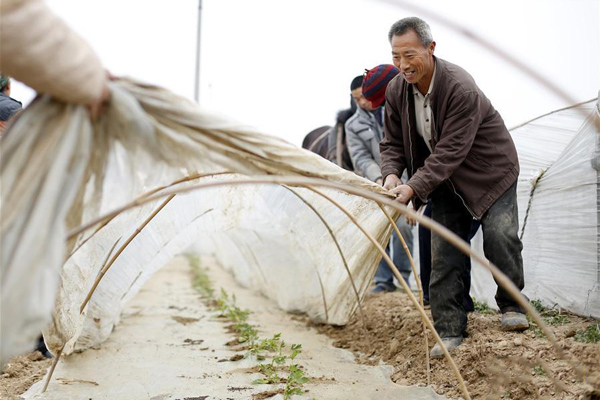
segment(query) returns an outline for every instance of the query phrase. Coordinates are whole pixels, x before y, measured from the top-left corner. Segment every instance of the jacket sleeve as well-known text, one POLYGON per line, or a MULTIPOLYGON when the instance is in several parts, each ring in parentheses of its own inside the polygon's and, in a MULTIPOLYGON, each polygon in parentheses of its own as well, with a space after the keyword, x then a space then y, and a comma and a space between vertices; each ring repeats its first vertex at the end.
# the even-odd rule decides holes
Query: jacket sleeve
POLYGON ((401 177, 406 167, 406 161, 402 131, 400 114, 397 103, 395 100, 396 93, 390 91, 390 86, 387 87, 386 94, 384 121, 384 138, 380 144, 380 150, 382 162, 381 168, 384 181, 387 176, 391 174, 395 174, 399 177, 401 177))
POLYGON ((65 102, 84 104, 89 104, 100 98, 107 80, 105 71, 98 57, 88 44, 51 11, 42 0, 1 0, 0 5, 0 70, 5 74, 25 83, 40 93, 46 93, 65 102))
POLYGON ((454 172, 463 162, 469 153, 482 120, 481 108, 481 97, 477 91, 472 90, 458 95, 450 100, 439 140, 435 145, 433 153, 426 159, 424 164, 411 178, 407 184, 412 188, 419 199, 425 202, 430 193, 442 183, 451 177, 454 172))
POLYGON ((346 139, 349 151, 355 170, 361 171, 362 175, 373 182, 381 178, 381 171, 380 167, 374 159, 373 155, 368 143, 367 143, 361 138, 353 125, 353 119, 349 119, 345 124, 346 132, 346 139))

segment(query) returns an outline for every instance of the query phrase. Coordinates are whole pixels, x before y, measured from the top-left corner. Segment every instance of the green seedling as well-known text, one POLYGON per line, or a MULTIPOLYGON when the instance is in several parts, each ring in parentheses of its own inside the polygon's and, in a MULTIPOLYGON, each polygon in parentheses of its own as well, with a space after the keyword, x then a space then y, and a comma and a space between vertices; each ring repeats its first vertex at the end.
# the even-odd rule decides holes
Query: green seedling
POLYGON ((543 306, 541 300, 537 299, 533 299, 535 300, 531 300, 530 303, 534 308, 538 314, 543 314, 547 309, 547 308, 543 306))
POLYGON ((533 369, 533 373, 534 371, 535 375, 542 376, 547 376, 547 374, 543 367, 539 366, 534 366, 533 369))
POLYGON ((483 315, 493 315, 497 313, 497 312, 491 309, 487 304, 487 303, 477 301, 474 297, 473 301, 474 305, 475 312, 476 311, 483 315))
POLYGON ((294 395, 301 395, 305 392, 301 387, 310 380, 306 377, 303 370, 299 368, 295 361, 296 356, 302 352, 302 348, 301 344, 292 344, 291 348, 292 352, 290 358, 289 372, 285 388, 284 389, 284 400, 290 399, 294 395))
POLYGON ((596 321, 590 324, 587 328, 577 331, 574 337, 576 341, 586 343, 596 343, 600 341, 600 322, 596 321))
POLYGON ((263 353, 270 352, 274 352, 278 349, 281 336, 281 333, 276 333, 272 338, 268 339, 263 339, 260 343, 254 344, 249 347, 246 357, 253 355, 257 358, 257 360, 261 361, 265 359, 263 353))
POLYGON ((200 262, 198 255, 187 253, 185 255, 192 270, 193 278, 192 286, 202 295, 202 297, 210 299, 214 298, 214 290, 205 269, 201 267, 200 262))
MULTIPOLYGON (((532 300, 530 303, 542 318, 543 321, 548 325, 553 326, 557 326, 564 325, 570 322, 568 315, 561 314, 560 310, 543 306, 541 300, 532 300)), ((536 337, 541 338, 545 338, 546 336, 544 333, 529 315, 527 317, 530 323, 530 331, 534 333, 536 337)))
POLYGON ((271 363, 269 364, 259 364, 258 367, 260 371, 266 378, 259 378, 251 382, 254 384, 269 384, 280 383, 281 379, 276 371, 276 367, 271 363))
POLYGON ((570 318, 566 315, 562 315, 558 314, 559 315, 555 315, 543 318, 545 322, 549 325, 553 326, 557 326, 564 325, 570 322, 570 318))

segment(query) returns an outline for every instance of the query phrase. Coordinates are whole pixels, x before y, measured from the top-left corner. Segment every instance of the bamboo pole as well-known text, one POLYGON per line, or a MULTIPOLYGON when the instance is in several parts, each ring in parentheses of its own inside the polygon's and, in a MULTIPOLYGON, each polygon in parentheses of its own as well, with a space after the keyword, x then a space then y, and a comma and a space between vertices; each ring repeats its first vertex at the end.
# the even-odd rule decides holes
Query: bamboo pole
MULTIPOLYGON (((348 216, 352 221, 373 244, 382 255, 388 265, 417 309, 421 316, 422 320, 431 330, 436 341, 440 346, 452 370, 458 381, 462 392, 466 400, 470 400, 471 398, 463 378, 456 364, 443 343, 432 323, 427 317, 424 310, 421 306, 418 301, 412 293, 407 283, 399 272, 391 259, 387 254, 381 245, 359 222, 348 210, 329 196, 314 187, 306 186, 328 200, 348 216)), ((395 225, 394 221, 391 222, 395 225)))
POLYGON ((367 333, 367 327, 361 300, 353 278, 345 257, 337 239, 333 231, 329 225, 324 219, 320 212, 318 212, 314 206, 295 191, 287 186, 283 185, 283 187, 289 190, 297 196, 314 212, 324 225, 329 233, 339 253, 343 263, 345 269, 348 275, 354 293, 356 297, 363 326, 363 327, 367 333))
MULTIPOLYGON (((421 281, 416 269, 412 255, 404 239, 395 222, 384 207, 379 203, 377 203, 391 224, 401 241, 406 254, 409 260, 413 274, 415 278, 419 295, 420 306, 424 308, 424 299, 421 281)), ((431 385, 431 369, 429 351, 428 336, 427 325, 425 321, 422 321, 423 325, 424 341, 425 350, 426 368, 427 385, 431 385)))
POLYGON ((64 344, 57 353, 49 371, 49 372, 43 387, 42 392, 43 393, 46 391, 52 376, 60 358, 62 354, 63 348, 64 350, 64 344))
POLYGON ((145 227, 177 194, 171 194, 168 198, 164 200, 162 204, 141 224, 119 249, 111 259, 108 264, 103 267, 97 276, 95 281, 82 304, 80 307, 80 313, 82 313, 92 296, 100 282, 103 278, 107 271, 109 270, 116 260, 124 250, 133 240, 145 227))
POLYGON ((409 209, 404 205, 382 194, 374 193, 365 189, 338 182, 328 181, 324 179, 300 176, 287 176, 261 175, 231 180, 205 182, 185 187, 166 190, 164 192, 130 202, 82 226, 68 232, 67 239, 90 228, 95 225, 122 212, 146 203, 172 194, 185 193, 205 188, 231 185, 282 184, 294 186, 302 186, 313 185, 336 189, 354 195, 379 202, 392 208, 422 224, 426 228, 436 233, 459 249, 464 254, 471 257, 491 272, 497 283, 504 288, 531 317, 545 334, 558 356, 568 363, 582 381, 587 382, 586 373, 573 360, 567 357, 557 342, 552 332, 544 322, 541 317, 512 281, 493 264, 471 249, 467 243, 449 230, 438 223, 409 209))

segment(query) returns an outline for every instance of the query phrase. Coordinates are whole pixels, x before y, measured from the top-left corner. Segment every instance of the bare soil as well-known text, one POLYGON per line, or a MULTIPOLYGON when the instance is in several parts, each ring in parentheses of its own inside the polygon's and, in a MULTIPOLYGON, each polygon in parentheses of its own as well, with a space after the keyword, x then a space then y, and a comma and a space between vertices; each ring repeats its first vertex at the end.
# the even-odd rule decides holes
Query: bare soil
MULTIPOLYGON (((600 344, 575 342, 574 333, 590 324, 591 320, 568 313, 569 323, 551 327, 561 346, 582 370, 582 377, 577 377, 571 367, 558 357, 548 341, 533 329, 520 333, 499 331, 501 315, 490 310, 486 313, 475 312, 469 314, 468 336, 459 348, 451 352, 473 399, 600 399, 600 344)), ((427 385, 425 346, 421 319, 406 294, 395 292, 366 295, 363 306, 366 324, 366 330, 358 312, 346 327, 322 326, 317 328, 334 339, 334 346, 353 351, 359 362, 374 365, 382 362, 393 366, 395 371, 391 378, 400 385, 427 385)), ((446 360, 431 360, 431 387, 438 393, 450 398, 462 398, 458 382, 446 360)), ((430 332, 428 338, 429 350, 435 342, 430 332)))
POLYGON ((22 398, 19 395, 23 393, 34 383, 42 379, 51 363, 52 359, 47 359, 38 351, 12 358, 5 366, 0 377, 0 399, 5 400, 17 400, 22 398))

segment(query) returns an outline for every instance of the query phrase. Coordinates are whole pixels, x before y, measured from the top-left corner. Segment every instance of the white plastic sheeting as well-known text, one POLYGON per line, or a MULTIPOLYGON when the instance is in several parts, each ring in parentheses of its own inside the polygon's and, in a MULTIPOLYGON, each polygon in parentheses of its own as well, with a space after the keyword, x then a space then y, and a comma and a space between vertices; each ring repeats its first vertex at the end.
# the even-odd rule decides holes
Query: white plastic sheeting
MULTIPOLYGON (((64 348, 65 354, 103 342, 118 322, 121 309, 149 277, 175 255, 189 248, 214 255, 240 282, 265 294, 285 310, 306 312, 313 320, 343 325, 357 307, 356 297, 342 259, 343 254, 360 296, 365 292, 381 256, 344 214, 311 190, 270 184, 218 187, 175 195, 141 231, 142 223, 166 201, 162 198, 121 213, 84 242, 94 232, 92 228, 66 244, 67 231, 157 188, 198 173, 279 174, 319 177, 383 193, 383 189, 316 156, 276 138, 252 132, 226 120, 202 112, 195 105, 166 91, 124 80, 113 84, 111 107, 98 123, 91 127, 84 109, 41 98, 22 113, 2 140, 1 195, 1 359, 30 349, 41 328, 50 322, 43 335, 52 351, 64 348), (82 314, 79 309, 101 268, 115 256, 116 260, 103 279, 82 314), (320 212, 340 244, 339 252, 327 228, 311 207, 320 212)), ((595 102, 546 116, 512 131, 522 165, 518 189, 527 295, 587 315, 600 316, 598 280, 598 175, 592 164, 598 152, 598 110, 595 102)), ((343 205, 383 244, 389 237, 391 227, 375 203, 334 190, 325 191, 343 205)), ((495 286, 488 273, 474 265, 473 295, 491 304, 495 286)), ((231 180, 240 175, 211 175, 178 186, 217 180, 231 180)))
MULTIPOLYGON (((202 112, 197 106, 162 89, 123 80, 112 84, 111 105, 99 122, 92 127, 84 109, 40 98, 21 114, 2 140, 1 177, 2 181, 1 262, 1 359, 29 350, 40 330, 50 322, 43 335, 53 353, 64 347, 64 355, 105 341, 119 319, 122 307, 156 270, 189 246, 214 254, 245 284, 264 293, 286 310, 307 312, 312 319, 343 325, 358 305, 342 259, 327 228, 305 201, 322 215, 337 238, 360 294, 364 293, 381 256, 344 214, 323 198, 306 189, 267 184, 212 188, 177 195, 119 252, 165 199, 159 199, 119 214, 84 243, 96 226, 66 244, 67 232, 159 187, 191 175, 216 173, 304 175, 323 178, 383 193, 382 188, 317 156, 274 137, 258 134, 225 120, 202 112), (79 309, 101 268, 119 253, 114 263, 106 274, 82 314, 79 309)), ((373 202, 335 190, 325 191, 344 206, 382 243, 389 239, 390 227, 379 207, 373 202)), ((206 176, 199 181, 232 179, 232 175, 206 176)), ((183 186, 200 182, 196 180, 178 185, 183 186)))
MULTIPOLYGON (((598 219, 599 201, 599 188, 598 171, 593 167, 599 156, 600 116, 597 99, 581 105, 554 112, 511 130, 512 136, 517 148, 521 170, 517 187, 520 225, 520 231, 522 235, 525 282, 524 294, 531 299, 539 299, 547 306, 558 306, 581 315, 600 317, 599 223, 598 219)), ((472 295, 495 307, 494 297, 496 286, 489 272, 473 261, 472 295)), ((471 244, 483 254, 480 231, 471 244)))

